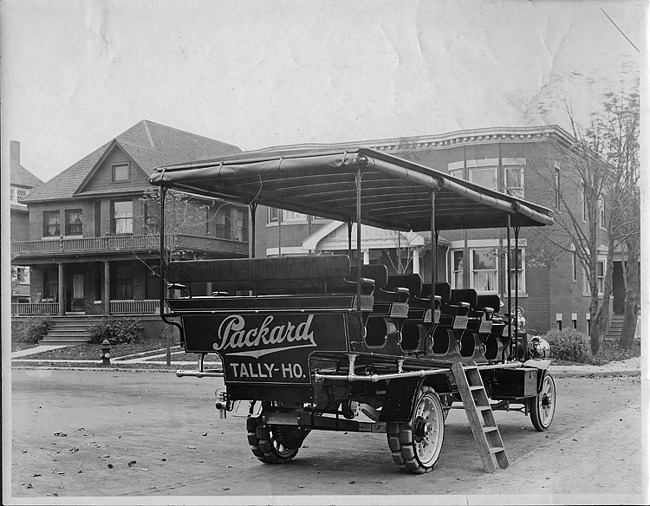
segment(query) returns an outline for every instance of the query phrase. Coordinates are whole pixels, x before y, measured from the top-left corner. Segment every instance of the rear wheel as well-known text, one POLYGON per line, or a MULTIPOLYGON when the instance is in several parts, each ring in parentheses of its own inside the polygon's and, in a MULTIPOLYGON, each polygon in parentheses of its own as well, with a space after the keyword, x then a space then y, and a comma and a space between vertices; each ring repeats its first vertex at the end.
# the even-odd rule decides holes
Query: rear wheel
POLYGON ((248 442, 254 455, 261 461, 265 463, 280 464, 288 462, 295 457, 304 439, 310 431, 297 426, 287 425, 269 425, 264 423, 263 415, 247 418, 247 424, 248 442))
POLYGON ((531 421, 536 430, 541 431, 546 431, 550 426, 554 416, 556 404, 556 387, 553 379, 549 374, 545 374, 542 384, 541 390, 537 396, 529 400, 529 404, 531 421))
POLYGON ((413 415, 407 423, 395 422, 387 423, 387 437, 394 461, 400 469, 417 474, 430 472, 439 458, 444 438, 444 411, 439 396, 432 387, 422 386, 418 394, 413 415))

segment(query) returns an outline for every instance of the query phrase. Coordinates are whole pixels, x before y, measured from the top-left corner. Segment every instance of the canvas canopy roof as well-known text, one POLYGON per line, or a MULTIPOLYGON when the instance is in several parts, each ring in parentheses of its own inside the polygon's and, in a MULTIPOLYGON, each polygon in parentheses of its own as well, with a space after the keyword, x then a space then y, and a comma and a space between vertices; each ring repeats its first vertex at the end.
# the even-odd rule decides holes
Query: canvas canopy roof
POLYGON ((215 160, 158 167, 150 177, 150 183, 199 195, 226 199, 246 204, 254 203, 349 223, 357 221, 357 197, 356 174, 361 173, 361 223, 385 229, 420 231, 431 230, 431 191, 435 191, 435 229, 442 230, 504 227, 510 214, 512 226, 539 226, 553 224, 552 211, 541 206, 456 178, 445 173, 386 153, 366 148, 352 149, 316 149, 245 152, 215 160))

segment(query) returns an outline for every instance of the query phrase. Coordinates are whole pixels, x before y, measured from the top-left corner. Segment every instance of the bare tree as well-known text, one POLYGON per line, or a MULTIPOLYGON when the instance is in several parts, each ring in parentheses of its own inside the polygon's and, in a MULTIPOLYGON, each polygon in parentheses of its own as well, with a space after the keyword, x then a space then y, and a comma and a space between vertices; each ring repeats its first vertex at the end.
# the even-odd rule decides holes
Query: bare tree
POLYGON ((406 273, 412 263, 415 252, 421 253, 427 249, 431 242, 429 237, 423 234, 418 234, 411 232, 403 232, 395 231, 395 247, 391 249, 384 249, 385 254, 394 270, 398 274, 402 274, 406 273), (414 244, 420 235, 424 236, 424 243, 416 247, 414 244))
MULTIPOLYGON (((217 214, 208 212, 214 203, 199 200, 185 193, 172 190, 168 190, 165 197, 165 230, 161 231, 160 211, 161 207, 161 193, 159 187, 153 187, 144 192, 141 198, 143 205, 143 219, 145 234, 157 238, 156 243, 157 249, 152 251, 159 252, 160 239, 160 232, 165 234, 163 258, 167 262, 180 259, 200 259, 203 255, 190 248, 183 247, 181 239, 181 233, 193 232, 197 235, 205 234, 206 229, 215 218, 217 214)), ((159 261, 149 262, 134 251, 133 255, 148 268, 153 275, 159 276, 159 261)))
POLYGON ((552 232, 538 231, 557 251, 574 252, 580 262, 587 280, 590 298, 590 341, 593 354, 598 354, 609 324, 609 303, 612 292, 612 275, 615 258, 621 258, 624 268, 626 289, 625 328, 620 345, 628 347, 633 337, 639 310, 639 193, 638 182, 639 160, 638 152, 639 118, 638 92, 617 94, 610 93, 605 96, 603 113, 591 114, 589 124, 585 127, 579 125, 569 104, 565 103, 573 135, 577 142, 570 147, 558 145, 558 151, 564 153, 562 181, 553 163, 536 171, 557 200, 556 226, 552 232))

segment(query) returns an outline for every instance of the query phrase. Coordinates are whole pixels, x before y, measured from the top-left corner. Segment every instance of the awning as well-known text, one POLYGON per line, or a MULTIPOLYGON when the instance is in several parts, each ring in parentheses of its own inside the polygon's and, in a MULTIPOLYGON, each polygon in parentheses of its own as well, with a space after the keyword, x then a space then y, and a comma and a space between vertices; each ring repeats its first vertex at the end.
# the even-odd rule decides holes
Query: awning
POLYGON ((219 159, 156 168, 150 179, 151 184, 168 187, 198 195, 225 199, 247 204, 258 204, 345 222, 356 222, 356 193, 355 174, 361 169, 361 223, 385 229, 423 231, 431 229, 431 192, 435 191, 435 224, 437 230, 495 228, 504 227, 510 214, 512 226, 539 226, 553 224, 552 211, 544 207, 456 178, 445 173, 386 153, 366 148, 342 150, 325 149, 272 151, 242 153, 219 159))

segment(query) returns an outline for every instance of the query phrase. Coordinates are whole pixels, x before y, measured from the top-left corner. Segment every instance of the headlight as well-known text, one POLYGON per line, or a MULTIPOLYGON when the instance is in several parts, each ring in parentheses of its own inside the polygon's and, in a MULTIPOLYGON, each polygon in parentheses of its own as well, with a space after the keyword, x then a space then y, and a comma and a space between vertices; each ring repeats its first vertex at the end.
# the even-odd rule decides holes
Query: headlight
POLYGON ((529 353, 532 358, 537 359, 542 359, 550 357, 550 344, 544 339, 540 337, 533 337, 529 344, 529 353))

